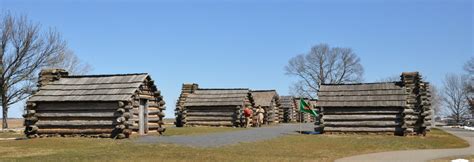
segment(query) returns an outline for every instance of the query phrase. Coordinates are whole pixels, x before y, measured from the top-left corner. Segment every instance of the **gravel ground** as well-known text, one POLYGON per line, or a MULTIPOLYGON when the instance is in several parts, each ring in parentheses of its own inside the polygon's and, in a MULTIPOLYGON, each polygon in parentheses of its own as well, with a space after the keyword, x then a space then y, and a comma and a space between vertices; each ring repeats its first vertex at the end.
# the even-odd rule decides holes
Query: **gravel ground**
POLYGON ((240 131, 236 131, 219 133, 214 133, 192 136, 146 136, 140 137, 135 141, 138 143, 169 143, 182 145, 194 147, 217 147, 227 145, 237 144, 241 142, 252 142, 271 139, 284 135, 289 134, 295 134, 299 131, 301 126, 303 131, 311 131, 315 129, 313 123, 305 123, 303 124, 281 124, 274 126, 265 127, 248 129, 240 131))

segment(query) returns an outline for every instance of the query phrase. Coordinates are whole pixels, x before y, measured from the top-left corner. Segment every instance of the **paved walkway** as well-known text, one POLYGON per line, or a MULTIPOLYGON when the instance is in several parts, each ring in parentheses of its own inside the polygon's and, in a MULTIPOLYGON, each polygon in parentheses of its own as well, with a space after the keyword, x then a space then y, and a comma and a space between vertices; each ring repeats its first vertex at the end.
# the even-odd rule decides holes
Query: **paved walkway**
POLYGON ((457 128, 444 128, 442 129, 461 138, 469 142, 470 146, 468 148, 456 149, 438 149, 416 150, 396 151, 388 152, 376 153, 360 155, 349 157, 344 158, 336 160, 336 162, 369 162, 373 161, 394 162, 407 162, 414 161, 418 162, 425 161, 447 157, 454 156, 470 155, 474 154, 474 132, 461 129, 457 128))
MULTIPOLYGON (((271 139, 284 135, 289 134, 296 134, 296 131, 300 130, 300 124, 278 124, 280 125, 267 127, 246 129, 247 130, 237 131, 205 134, 201 135, 185 136, 144 136, 137 139, 136 142, 141 143, 170 143, 188 146, 195 147, 217 147, 226 145, 237 144, 241 142, 252 142, 271 139)), ((301 125, 304 131, 310 131, 315 129, 313 123, 306 123, 301 125)))

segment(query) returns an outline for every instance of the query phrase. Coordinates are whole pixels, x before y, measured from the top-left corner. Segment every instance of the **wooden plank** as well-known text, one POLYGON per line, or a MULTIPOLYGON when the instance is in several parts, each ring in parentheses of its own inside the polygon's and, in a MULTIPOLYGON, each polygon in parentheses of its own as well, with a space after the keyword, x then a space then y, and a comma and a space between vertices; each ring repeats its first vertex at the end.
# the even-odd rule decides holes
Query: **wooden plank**
POLYGON ((115 125, 116 121, 106 120, 89 121, 85 120, 84 121, 78 120, 69 121, 67 120, 59 120, 49 121, 41 120, 36 123, 36 125, 39 127, 45 126, 43 127, 50 126, 104 126, 115 125))
POLYGON ((112 133, 114 129, 40 129, 36 132, 39 134, 95 134, 108 133, 112 133))
POLYGON ((81 113, 65 113, 61 112, 59 113, 36 113, 35 115, 40 118, 44 117, 49 118, 66 118, 70 117, 79 118, 83 117, 86 118, 90 117, 97 118, 111 118, 120 116, 123 115, 117 112, 99 112, 81 113))
POLYGON ((371 120, 394 120, 399 119, 402 117, 399 115, 324 115, 323 118, 324 121, 354 121, 371 120))
POLYGON ((234 119, 234 117, 215 117, 213 116, 201 117, 187 116, 187 121, 233 121, 234 119))
POLYGON ((117 102, 39 102, 37 108, 37 110, 41 111, 42 110, 54 111, 73 110, 115 110, 119 107, 118 106, 117 102))
POLYGON ((394 132, 398 129, 397 128, 393 127, 356 127, 325 127, 324 130, 326 132, 394 132))
POLYGON ((188 111, 187 114, 187 116, 213 116, 217 117, 228 116, 233 116, 235 113, 235 111, 223 112, 198 112, 188 111))
POLYGON ((341 122, 329 121, 331 122, 326 121, 325 123, 324 121, 324 125, 328 127, 393 127, 402 125, 398 122, 394 121, 369 121, 345 122, 341 122))

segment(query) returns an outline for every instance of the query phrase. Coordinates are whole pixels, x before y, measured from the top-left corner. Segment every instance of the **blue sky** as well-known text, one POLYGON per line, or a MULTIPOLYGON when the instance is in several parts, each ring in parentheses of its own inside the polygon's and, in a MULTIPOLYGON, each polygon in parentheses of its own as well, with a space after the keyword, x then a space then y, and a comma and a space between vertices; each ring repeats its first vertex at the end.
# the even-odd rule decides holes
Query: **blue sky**
MULTIPOLYGON (((284 74, 284 67, 292 56, 307 52, 314 44, 327 43, 333 46, 352 48, 360 58, 365 70, 365 81, 370 82, 387 77, 397 75, 404 71, 420 71, 428 80, 436 85, 441 86, 445 73, 462 73, 462 64, 474 55, 473 30, 473 2, 466 0, 417 0, 387 1, 365 0, 355 2, 347 0, 315 1, 282 0, 272 1, 268 0, 252 1, 215 0, 193 1, 134 1, 90 0, 74 1, 44 0, 40 1, 0 0, 0 11, 9 11, 16 14, 27 14, 31 20, 41 23, 43 27, 55 27, 61 32, 72 50, 83 60, 94 66, 93 74, 146 72, 151 74, 164 96, 167 103, 167 117, 174 117, 173 109, 180 92, 181 83, 197 82, 202 87, 246 87, 254 89, 275 89, 282 95, 288 94, 290 85, 296 79, 284 74)), ((21 117, 21 105, 15 105, 10 112, 11 117, 21 117)))

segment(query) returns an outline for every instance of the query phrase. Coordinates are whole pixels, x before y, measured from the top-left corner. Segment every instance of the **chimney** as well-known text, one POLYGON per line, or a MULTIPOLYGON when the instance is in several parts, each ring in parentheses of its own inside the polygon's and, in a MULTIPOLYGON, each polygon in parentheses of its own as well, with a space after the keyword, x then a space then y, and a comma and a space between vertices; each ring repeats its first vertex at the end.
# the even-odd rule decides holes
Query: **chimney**
POLYGON ((50 83, 58 80, 62 77, 64 76, 68 76, 69 74, 66 70, 62 69, 44 69, 39 73, 38 88, 46 85, 50 83))

